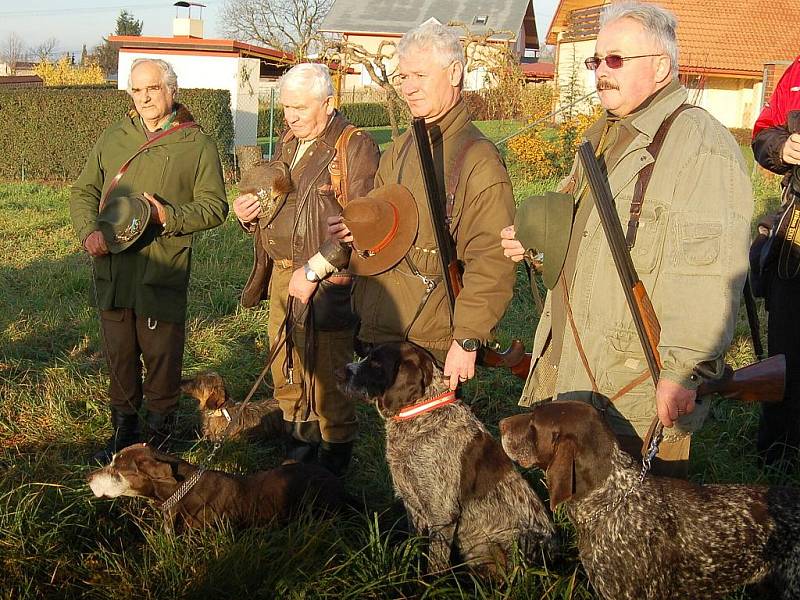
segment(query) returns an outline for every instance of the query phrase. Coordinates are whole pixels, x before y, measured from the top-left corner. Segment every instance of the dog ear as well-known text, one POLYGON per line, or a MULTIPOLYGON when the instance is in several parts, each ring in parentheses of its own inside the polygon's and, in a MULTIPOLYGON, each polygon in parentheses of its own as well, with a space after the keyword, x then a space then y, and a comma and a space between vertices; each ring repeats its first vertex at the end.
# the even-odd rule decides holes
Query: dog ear
POLYGON ((575 457, 577 449, 573 439, 561 436, 555 442, 555 451, 551 461, 546 470, 547 485, 549 492, 551 511, 555 509, 561 503, 573 497, 575 490, 575 457))
POLYGON ((212 385, 208 391, 209 392, 205 402, 206 409, 211 410, 215 410, 224 406, 227 400, 227 394, 223 385, 212 385))

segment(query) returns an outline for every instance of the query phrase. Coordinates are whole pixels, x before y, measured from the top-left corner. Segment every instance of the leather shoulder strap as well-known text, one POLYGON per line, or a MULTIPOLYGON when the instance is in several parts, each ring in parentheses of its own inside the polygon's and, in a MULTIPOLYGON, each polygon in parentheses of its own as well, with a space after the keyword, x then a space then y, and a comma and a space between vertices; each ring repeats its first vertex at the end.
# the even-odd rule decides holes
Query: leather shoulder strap
POLYGON ((193 127, 200 127, 193 121, 187 121, 166 130, 153 137, 140 146, 132 156, 125 161, 111 182, 105 193, 102 197, 98 207, 98 213, 102 210, 110 194, 117 186, 119 182, 126 172, 134 159, 148 148, 165 137, 181 130, 193 127))
POLYGON ((461 149, 453 162, 453 165, 446 177, 445 189, 446 195, 446 220, 448 224, 450 223, 454 206, 455 199, 455 195, 468 150, 476 144, 481 138, 468 140, 461 149))
POLYGON ((629 250, 634 247, 646 190, 652 175, 658 156, 671 126, 678 115, 688 108, 697 108, 690 104, 682 104, 664 120, 647 149, 654 160, 639 172, 630 209, 630 213, 626 236, 626 244, 629 250))
POLYGON ((328 166, 331 179, 331 183, 337 201, 342 208, 346 205, 349 199, 347 155, 347 150, 350 139, 358 130, 354 125, 348 124, 344 129, 338 138, 335 144, 335 151, 334 156, 328 166))

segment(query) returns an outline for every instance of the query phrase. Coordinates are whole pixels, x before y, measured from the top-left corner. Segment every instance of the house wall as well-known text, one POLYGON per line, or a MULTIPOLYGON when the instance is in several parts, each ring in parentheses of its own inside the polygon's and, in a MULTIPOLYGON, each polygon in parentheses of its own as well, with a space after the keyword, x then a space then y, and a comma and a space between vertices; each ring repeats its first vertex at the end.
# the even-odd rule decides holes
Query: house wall
POLYGON ((568 104, 595 90, 594 74, 585 67, 584 60, 594 54, 595 39, 557 44, 555 60, 555 81, 557 93, 556 108, 565 108, 556 118, 559 122, 571 114, 580 113, 590 113, 599 99, 594 95, 578 103, 571 109, 567 108, 568 104))
POLYGON ((131 63, 138 58, 148 58, 165 60, 171 64, 177 75, 179 88, 192 89, 228 89, 231 95, 231 108, 234 125, 234 146, 246 145, 251 146, 256 144, 258 116, 259 74, 259 60, 234 56, 218 56, 159 53, 150 53, 122 49, 120 53, 118 66, 120 75, 118 85, 119 89, 126 89, 131 63))

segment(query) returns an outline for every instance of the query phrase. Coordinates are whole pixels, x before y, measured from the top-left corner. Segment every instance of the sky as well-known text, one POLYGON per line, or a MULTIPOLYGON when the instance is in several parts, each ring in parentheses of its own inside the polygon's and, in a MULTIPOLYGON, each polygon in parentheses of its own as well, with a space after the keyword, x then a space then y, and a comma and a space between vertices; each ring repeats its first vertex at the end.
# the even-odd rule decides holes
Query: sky
MULTIPOLYGON (((120 0, 0 0, 0 48, 12 33, 19 34, 28 47, 34 47, 50 38, 58 40, 57 51, 80 53, 83 43, 90 50, 102 41, 102 37, 113 33, 116 27, 116 20, 121 10, 126 9, 138 20, 144 21, 142 35, 155 36, 172 36, 172 21, 176 12, 173 1, 135 0, 125 3, 120 0)), ((198 0, 203 4, 204 36, 208 38, 222 37, 218 27, 220 10, 226 0, 198 0)), ((540 38, 543 39, 559 0, 532 0, 540 38)))

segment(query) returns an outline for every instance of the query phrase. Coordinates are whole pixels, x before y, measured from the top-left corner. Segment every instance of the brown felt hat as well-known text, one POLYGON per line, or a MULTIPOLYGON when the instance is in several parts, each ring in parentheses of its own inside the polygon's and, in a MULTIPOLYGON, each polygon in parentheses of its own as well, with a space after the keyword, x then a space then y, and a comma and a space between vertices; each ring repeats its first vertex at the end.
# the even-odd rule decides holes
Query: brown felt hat
POLYGON ((261 204, 261 210, 260 219, 265 219, 268 224, 283 204, 287 194, 293 190, 293 185, 291 180, 289 167, 285 162, 274 160, 276 161, 260 161, 244 172, 239 184, 239 190, 242 195, 251 193, 257 196, 261 204))
POLYGON ((353 249, 348 270, 355 275, 374 275, 392 268, 405 256, 417 234, 418 224, 418 213, 414 199, 408 189, 399 184, 388 184, 373 190, 364 197, 354 199, 347 203, 342 213, 343 221, 353 235, 353 249))
POLYGON ((151 215, 150 204, 143 195, 135 195, 131 196, 116 196, 109 199, 104 205, 97 218, 97 225, 105 240, 109 252, 113 254, 120 253, 134 244, 144 233, 149 223, 151 215))

